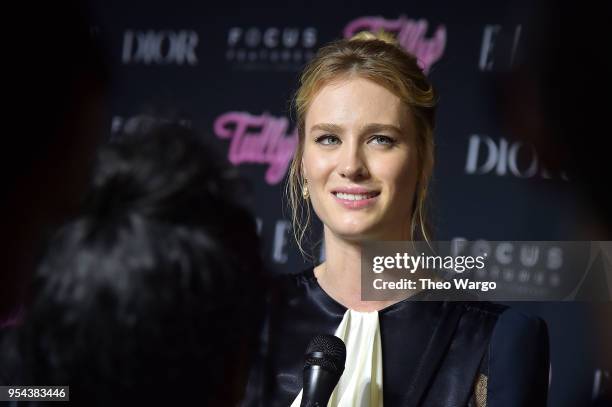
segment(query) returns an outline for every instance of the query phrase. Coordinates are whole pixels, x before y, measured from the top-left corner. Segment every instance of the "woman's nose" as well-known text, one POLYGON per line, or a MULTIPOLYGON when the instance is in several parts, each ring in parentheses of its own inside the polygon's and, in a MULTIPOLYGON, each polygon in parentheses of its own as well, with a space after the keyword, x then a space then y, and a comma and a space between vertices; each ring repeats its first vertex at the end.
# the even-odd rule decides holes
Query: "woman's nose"
POLYGON ((367 166, 363 156, 363 152, 358 145, 350 145, 351 143, 343 145, 345 146, 341 152, 337 168, 339 175, 344 178, 353 179, 367 178, 368 174, 367 166))

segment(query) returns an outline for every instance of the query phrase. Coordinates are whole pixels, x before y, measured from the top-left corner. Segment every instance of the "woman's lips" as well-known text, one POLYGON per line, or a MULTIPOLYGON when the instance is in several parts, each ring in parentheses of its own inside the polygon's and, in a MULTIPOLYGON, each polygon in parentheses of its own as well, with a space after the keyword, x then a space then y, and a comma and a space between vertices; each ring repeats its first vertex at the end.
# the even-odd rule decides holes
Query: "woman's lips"
POLYGON ((374 192, 352 193, 336 191, 331 193, 337 202, 349 209, 360 209, 368 207, 374 204, 378 198, 381 192, 373 191, 374 192))

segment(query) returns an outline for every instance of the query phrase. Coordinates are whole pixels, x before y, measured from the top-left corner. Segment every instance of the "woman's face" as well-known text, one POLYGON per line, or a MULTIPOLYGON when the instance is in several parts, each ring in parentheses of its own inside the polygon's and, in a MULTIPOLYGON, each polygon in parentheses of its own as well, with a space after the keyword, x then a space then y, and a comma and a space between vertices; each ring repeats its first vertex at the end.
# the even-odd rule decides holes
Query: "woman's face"
POLYGON ((411 238, 409 234, 413 200, 415 193, 417 174, 416 138, 412 116, 400 99, 385 88, 369 80, 357 77, 340 80, 326 85, 315 96, 306 115, 302 171, 307 181, 313 208, 328 232, 349 240, 377 239, 384 240, 397 240, 411 238))

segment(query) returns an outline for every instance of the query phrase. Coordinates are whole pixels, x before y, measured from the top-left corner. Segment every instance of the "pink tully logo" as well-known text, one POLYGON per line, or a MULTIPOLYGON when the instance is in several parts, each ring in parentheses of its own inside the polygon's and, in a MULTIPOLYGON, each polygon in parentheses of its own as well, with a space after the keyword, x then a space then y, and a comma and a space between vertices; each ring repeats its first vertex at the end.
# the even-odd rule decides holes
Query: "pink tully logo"
POLYGON ((227 112, 218 117, 214 123, 214 131, 217 137, 224 139, 231 139, 228 155, 229 161, 234 165, 245 163, 270 164, 265 176, 266 182, 271 185, 279 183, 286 173, 298 142, 297 128, 290 134, 286 134, 290 123, 286 117, 273 117, 266 113, 259 116, 253 115, 247 112, 227 112))
POLYGON ((380 17, 367 16, 358 18, 348 23, 344 30, 344 37, 349 38, 360 31, 368 30, 366 31, 376 32, 382 29, 396 34, 399 44, 407 51, 416 56, 419 64, 425 73, 429 72, 430 67, 441 58, 444 52, 446 44, 446 29, 444 25, 439 25, 431 38, 425 38, 428 27, 428 23, 425 19, 414 20, 401 16, 395 20, 390 20, 380 17))

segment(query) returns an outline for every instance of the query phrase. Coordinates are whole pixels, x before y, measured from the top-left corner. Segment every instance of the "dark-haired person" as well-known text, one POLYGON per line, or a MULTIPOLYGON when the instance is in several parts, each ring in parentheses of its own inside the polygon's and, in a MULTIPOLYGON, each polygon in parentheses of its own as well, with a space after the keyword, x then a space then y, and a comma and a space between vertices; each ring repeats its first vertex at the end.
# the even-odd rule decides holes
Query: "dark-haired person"
POLYGON ((260 316, 261 261, 254 221, 247 210, 236 203, 234 183, 204 147, 197 142, 188 130, 168 125, 135 139, 108 146, 101 151, 88 199, 80 215, 60 229, 50 243, 35 275, 23 323, 5 334, 0 348, 0 377, 6 385, 69 385, 71 401, 100 406, 195 402, 200 405, 231 406, 242 397, 246 370, 260 316))
POLYGON ((304 352, 310 339, 317 334, 336 334, 347 344, 346 367, 330 400, 330 407, 361 406, 545 406, 548 386, 548 346, 546 325, 540 319, 527 316, 504 306, 484 302, 414 301, 410 297, 400 301, 363 301, 361 297, 361 248, 365 241, 430 240, 425 210, 428 187, 434 160, 434 122, 436 98, 433 88, 414 57, 406 52, 388 35, 363 32, 350 39, 334 42, 320 49, 304 70, 296 97, 299 143, 290 168, 288 189, 297 239, 299 247, 312 209, 323 224, 326 259, 323 263, 278 281, 278 290, 272 290, 268 327, 263 336, 267 345, 253 371, 245 404, 249 406, 300 406, 304 352))

